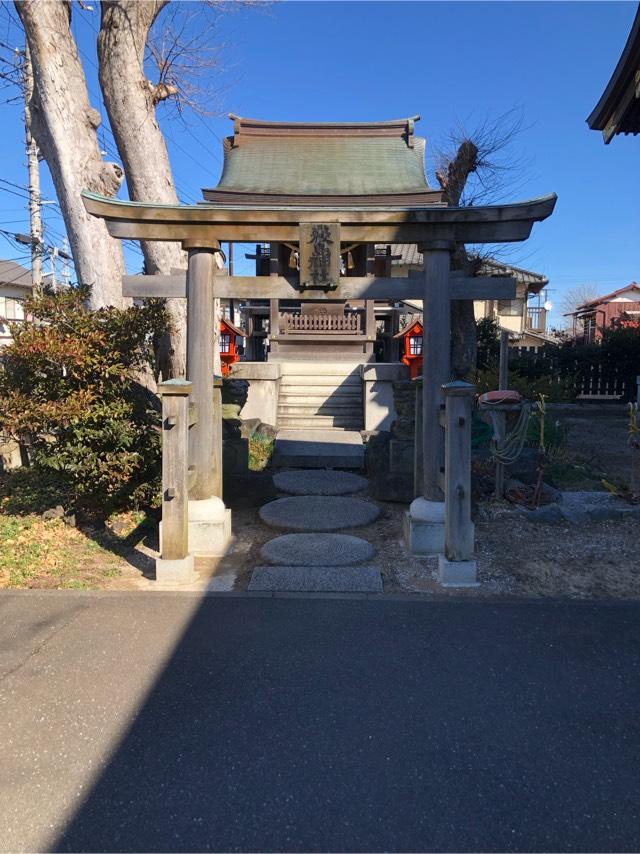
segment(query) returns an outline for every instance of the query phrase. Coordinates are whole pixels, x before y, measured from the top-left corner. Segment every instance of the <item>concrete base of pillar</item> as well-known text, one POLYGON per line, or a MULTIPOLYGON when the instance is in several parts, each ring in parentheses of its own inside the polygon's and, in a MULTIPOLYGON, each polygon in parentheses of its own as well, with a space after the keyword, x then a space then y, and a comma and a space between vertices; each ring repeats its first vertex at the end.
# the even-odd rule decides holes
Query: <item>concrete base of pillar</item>
POLYGON ((216 497, 202 500, 189 500, 188 505, 188 534, 189 552, 196 556, 221 556, 227 551, 231 538, 231 511, 225 508, 223 501, 216 497))
POLYGON ((457 561, 450 561, 442 554, 438 554, 438 580, 443 587, 475 587, 479 586, 477 579, 477 563, 475 560, 457 561))
POLYGON ((412 554, 419 556, 429 556, 444 552, 444 502, 430 501, 418 496, 411 504, 404 518, 404 536, 407 547, 412 554))
POLYGON ((185 558, 179 559, 169 559, 157 558, 155 562, 156 576, 156 581, 160 583, 183 584, 190 584, 197 580, 194 564, 194 558, 192 554, 188 554, 185 558))

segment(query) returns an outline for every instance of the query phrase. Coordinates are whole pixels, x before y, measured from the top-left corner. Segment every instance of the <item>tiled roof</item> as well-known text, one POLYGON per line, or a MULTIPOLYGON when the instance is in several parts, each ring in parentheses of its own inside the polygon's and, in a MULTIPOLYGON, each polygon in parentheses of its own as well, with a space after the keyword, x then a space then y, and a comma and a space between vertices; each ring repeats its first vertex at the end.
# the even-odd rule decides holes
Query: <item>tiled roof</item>
POLYGON ((24 267, 14 261, 0 260, 0 284, 22 287, 32 287, 32 279, 31 272, 24 267))
POLYGON ((580 311, 584 309, 588 309, 609 301, 622 294, 628 291, 640 291, 640 285, 635 282, 631 282, 631 283, 615 291, 586 302, 578 306, 576 311, 580 311))
MULTIPOLYGON (((486 276, 496 275, 513 276, 520 285, 524 285, 529 293, 537 293, 548 284, 548 278, 541 274, 511 265, 500 262, 494 259, 485 259, 482 264, 478 274, 486 276)), ((392 265, 423 267, 423 256, 415 244, 391 244, 391 249, 392 261, 392 265)))

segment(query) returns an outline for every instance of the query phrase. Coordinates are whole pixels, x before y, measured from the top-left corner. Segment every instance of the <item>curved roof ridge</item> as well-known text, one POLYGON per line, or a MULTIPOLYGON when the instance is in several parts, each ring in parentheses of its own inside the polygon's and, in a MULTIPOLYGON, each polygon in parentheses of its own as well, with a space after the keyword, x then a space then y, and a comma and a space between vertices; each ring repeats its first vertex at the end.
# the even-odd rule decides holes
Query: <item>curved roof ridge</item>
POLYGON ((256 126, 275 127, 347 127, 383 127, 394 126, 419 121, 422 117, 418 114, 408 117, 377 121, 364 121, 354 122, 332 121, 316 121, 306 122, 266 120, 242 116, 239 116, 233 113, 229 113, 228 117, 235 122, 248 123, 256 126))
POLYGON ((633 103, 638 100, 638 78, 640 59, 640 5, 639 5, 628 37, 621 55, 602 95, 586 121, 591 130, 599 130, 603 132, 605 143, 609 143, 616 133, 638 133, 637 127, 638 115, 633 103), (629 114, 629 118, 625 122, 625 114, 629 114), (633 127, 634 115, 636 123, 633 127))

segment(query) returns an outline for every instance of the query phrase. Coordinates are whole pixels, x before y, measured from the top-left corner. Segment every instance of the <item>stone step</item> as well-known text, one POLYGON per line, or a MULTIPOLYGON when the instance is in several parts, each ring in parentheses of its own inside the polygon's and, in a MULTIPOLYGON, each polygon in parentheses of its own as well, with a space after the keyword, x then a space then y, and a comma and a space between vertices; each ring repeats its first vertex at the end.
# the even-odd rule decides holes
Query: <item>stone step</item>
POLYGON ((343 567, 319 566, 315 567, 303 566, 259 566, 254 569, 248 588, 251 591, 276 592, 296 592, 383 593, 382 577, 379 569, 373 566, 343 567))
POLYGON ((350 418, 338 416, 311 415, 313 416, 283 417, 278 419, 278 429, 295 430, 303 430, 308 431, 333 429, 337 431, 345 431, 354 432, 363 429, 363 425, 362 418, 350 418))
POLYGON ((348 401, 362 401, 362 395, 359 389, 355 390, 349 387, 345 388, 339 387, 335 389, 328 387, 311 387, 305 388, 297 387, 282 387, 280 390, 279 399, 314 399, 319 400, 336 399, 348 401))
POLYGON ((315 361, 283 361, 279 363, 281 367, 281 375, 283 378, 291 375, 301 375, 345 376, 352 375, 360 379, 360 363, 346 363, 343 361, 333 362, 315 361))
POLYGON ((278 413, 283 415, 300 413, 305 414, 334 415, 348 415, 362 420, 362 406, 356 402, 325 400, 316 401, 294 400, 292 401, 288 399, 279 403, 278 409, 278 413))
POLYGON ((365 477, 349 472, 313 469, 299 469, 291 471, 280 471, 273 475, 273 484, 278 491, 294 495, 342 495, 360 492, 366 489, 368 485, 368 481, 365 477))
POLYGON ((279 429, 275 445, 273 461, 274 466, 282 468, 347 469, 364 469, 364 448, 360 432, 337 429, 319 429, 318 421, 322 417, 315 417, 310 428, 279 429))
POLYGON ((259 511, 260 518, 267 526, 280 530, 295 532, 332 532, 352 528, 366 526, 374 522, 380 516, 380 508, 372 502, 359 498, 339 496, 317 496, 293 496, 277 499, 262 506, 259 511))
POLYGON ((280 391, 295 392, 295 389, 299 389, 306 393, 311 389, 317 389, 319 394, 324 394, 329 390, 341 389, 346 393, 355 394, 362 393, 362 383, 349 377, 343 379, 339 379, 318 375, 314 377, 301 377, 297 376, 286 379, 282 379, 280 385, 280 391))
POLYGON ((278 404, 278 414, 286 416, 305 415, 348 416, 362 420, 362 408, 352 402, 344 402, 327 400, 316 403, 312 402, 291 402, 287 400, 278 404))
POLYGON ((347 566, 363 564, 375 556, 375 548, 364 539, 350 535, 331 533, 293 533, 276 537, 265 544, 261 549, 260 556, 266 563, 281 566, 347 566))

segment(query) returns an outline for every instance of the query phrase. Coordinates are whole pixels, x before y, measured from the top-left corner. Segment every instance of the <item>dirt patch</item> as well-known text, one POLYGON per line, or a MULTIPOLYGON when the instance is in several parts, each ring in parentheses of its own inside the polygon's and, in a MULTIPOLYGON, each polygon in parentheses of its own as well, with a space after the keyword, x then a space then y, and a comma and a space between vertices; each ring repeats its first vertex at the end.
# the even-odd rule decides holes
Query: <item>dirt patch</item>
POLYGON ((551 417, 560 424, 567 434, 566 441, 560 449, 551 452, 550 475, 560 488, 570 490, 603 489, 603 480, 616 485, 627 485, 630 477, 631 453, 628 443, 628 414, 619 406, 613 410, 602 407, 591 409, 587 405, 566 410, 552 410, 551 417))
POLYGON ((481 578, 500 579, 505 591, 516 595, 547 596, 567 596, 575 598, 592 598, 611 597, 640 598, 640 560, 638 556, 638 521, 633 519, 591 522, 584 525, 556 524, 534 524, 520 517, 509 507, 485 505, 481 510, 476 526, 477 553, 481 578))

